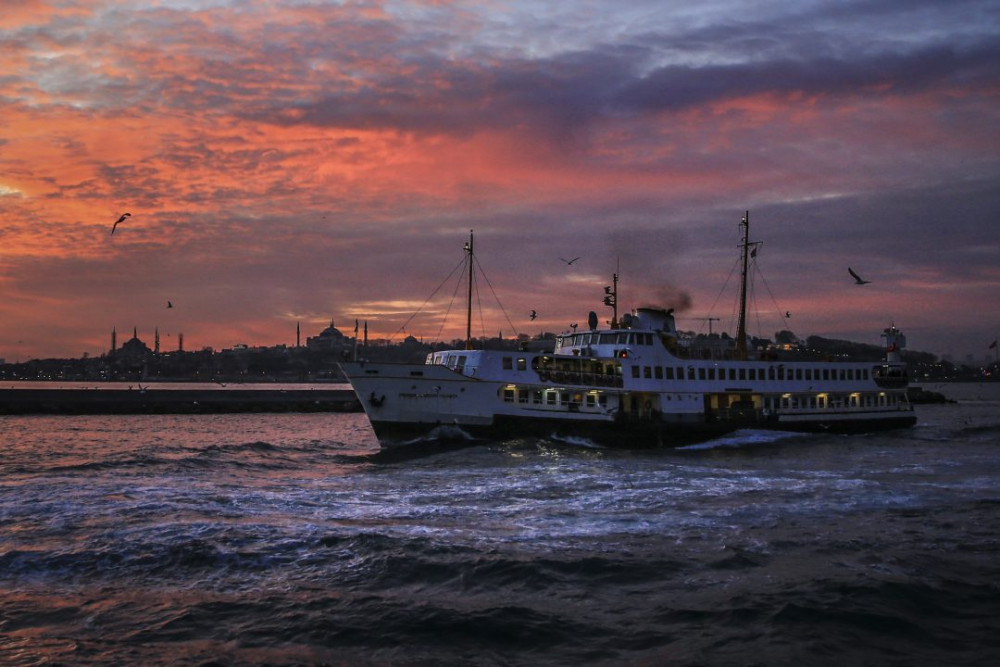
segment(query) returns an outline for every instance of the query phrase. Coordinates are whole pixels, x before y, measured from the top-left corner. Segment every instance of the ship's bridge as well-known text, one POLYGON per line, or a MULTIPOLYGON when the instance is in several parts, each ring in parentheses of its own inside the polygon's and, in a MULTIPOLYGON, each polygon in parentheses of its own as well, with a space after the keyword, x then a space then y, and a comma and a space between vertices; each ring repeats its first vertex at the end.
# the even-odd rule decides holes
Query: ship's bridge
POLYGON ((619 327, 608 330, 593 329, 589 331, 568 333, 557 337, 554 354, 569 355, 589 357, 614 357, 626 354, 632 348, 653 346, 659 338, 668 349, 676 349, 677 332, 672 309, 640 308, 632 314, 627 314, 623 317, 619 327))

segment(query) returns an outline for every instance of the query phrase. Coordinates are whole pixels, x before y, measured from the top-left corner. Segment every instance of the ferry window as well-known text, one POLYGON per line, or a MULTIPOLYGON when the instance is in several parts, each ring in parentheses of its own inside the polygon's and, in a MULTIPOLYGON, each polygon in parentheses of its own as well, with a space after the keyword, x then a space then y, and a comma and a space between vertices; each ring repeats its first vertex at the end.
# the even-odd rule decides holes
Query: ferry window
POLYGON ((655 369, 654 373, 655 379, 663 379, 663 368, 658 366, 655 369))
POLYGON ((839 378, 841 381, 845 380, 845 370, 843 369, 839 369, 839 378))
POLYGON ((503 398, 504 402, 510 403, 514 403, 514 389, 503 389, 503 398))
POLYGON ((829 380, 829 369, 823 369, 822 372, 822 379, 825 380, 829 380))
POLYGON ((748 370, 748 379, 751 380, 756 380, 756 369, 752 368, 748 370))
POLYGON ((665 367, 665 369, 666 379, 673 380, 674 378, 674 371, 673 367, 665 367))
POLYGON ((812 380, 812 370, 811 368, 807 368, 806 370, 805 368, 805 379, 808 380, 812 380))
POLYGON ((690 380, 694 380, 695 378, 695 370, 693 367, 689 367, 688 370, 688 379, 690 380))
POLYGON ((652 374, 651 367, 645 366, 643 368, 643 375, 644 379, 650 379, 652 378, 652 374))
POLYGON ((503 370, 513 370, 513 361, 511 357, 502 357, 502 366, 503 370))
POLYGON ((785 375, 783 366, 779 366, 777 370, 777 376, 778 380, 784 380, 785 375))
POLYGON ((617 336, 617 343, 620 344, 628 344, 628 334, 626 333, 619 333, 617 336))
POLYGON ((861 371, 863 380, 868 380, 869 378, 869 370, 866 368, 861 371))
POLYGON ((734 368, 730 368, 729 370, 728 368, 728 378, 731 382, 732 381, 736 380, 736 371, 734 368))
POLYGON ((768 379, 770 380, 774 380, 776 375, 775 369, 772 365, 768 370, 768 379))
POLYGON ((461 355, 458 357, 458 361, 456 369, 460 371, 464 369, 467 358, 465 355, 461 355))
POLYGON ((455 368, 455 365, 456 359, 455 355, 448 355, 447 359, 447 363, 446 365, 450 368, 455 368))
POLYGON ((705 380, 706 378, 706 369, 704 368, 699 368, 698 370, 699 380, 705 380))
POLYGON ((616 334, 610 333, 600 334, 600 344, 614 344, 616 339, 616 334))
POLYGON ((522 371, 526 370, 526 359, 524 358, 518 358, 517 361, 517 370, 522 371))
POLYGON ((639 367, 637 366, 632 366, 631 369, 631 374, 633 378, 639 378, 639 367))
POLYGON ((546 391, 546 403, 549 405, 554 405, 556 402, 556 392, 552 391, 546 391))
POLYGON ((744 368, 740 368, 739 371, 739 379, 741 380, 745 380, 746 378, 746 369, 744 368))
POLYGON ((532 394, 532 402, 535 404, 541 404, 543 401, 543 394, 541 390, 535 390, 532 394))
POLYGON ((560 403, 566 405, 564 404, 568 404, 570 401, 570 396, 568 392, 564 392, 560 394, 560 403))
POLYGON ((529 390, 522 389, 518 391, 518 402, 524 404, 528 403, 529 390))
POLYGON ((798 380, 802 380, 803 378, 803 369, 799 368, 797 368, 795 372, 796 374, 796 379, 798 380))

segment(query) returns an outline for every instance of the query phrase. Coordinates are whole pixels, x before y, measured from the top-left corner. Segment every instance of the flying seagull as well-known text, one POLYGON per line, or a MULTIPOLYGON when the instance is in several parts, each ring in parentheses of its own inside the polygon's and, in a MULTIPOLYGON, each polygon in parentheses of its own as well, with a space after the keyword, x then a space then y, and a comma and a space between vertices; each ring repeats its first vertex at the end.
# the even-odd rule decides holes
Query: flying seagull
POLYGON ((580 259, 580 257, 576 257, 570 260, 566 260, 566 259, 560 257, 559 259, 568 265, 572 265, 575 262, 580 259))
POLYGON ((848 267, 849 274, 855 279, 855 284, 860 285, 867 284, 871 282, 867 280, 862 279, 852 268, 848 267))
POLYGON ((532 310, 530 316, 530 320, 534 320, 537 318, 537 314, 535 310, 532 310))
POLYGON ((112 228, 111 233, 113 235, 117 226, 121 223, 126 220, 129 216, 130 218, 131 214, 127 212, 121 215, 115 222, 112 228))
POLYGON ((167 307, 168 309, 173 308, 173 306, 172 302, 168 300, 167 303, 167 307))

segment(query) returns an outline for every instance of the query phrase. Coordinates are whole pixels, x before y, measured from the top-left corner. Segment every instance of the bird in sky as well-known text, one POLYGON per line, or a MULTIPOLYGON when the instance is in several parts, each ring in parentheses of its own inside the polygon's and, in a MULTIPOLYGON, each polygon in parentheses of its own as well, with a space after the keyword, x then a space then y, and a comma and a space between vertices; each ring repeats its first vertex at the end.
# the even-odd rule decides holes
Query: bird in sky
POLYGON ((121 223, 126 220, 129 216, 130 218, 131 214, 127 212, 121 215, 114 223, 111 232, 112 236, 113 235, 117 226, 121 223))
POLYGON ((537 314, 535 310, 532 310, 530 316, 530 320, 534 321, 537 317, 537 314))
POLYGON ((790 311, 786 311, 785 316, 786 318, 790 318, 791 316, 791 315, 790 311))
POLYGON ((580 257, 576 257, 570 260, 565 259, 561 257, 559 259, 568 265, 572 265, 575 262, 580 259, 580 257))
POLYGON ((862 285, 870 283, 872 281, 865 280, 860 277, 852 268, 848 267, 849 274, 854 278, 856 285, 862 285))
POLYGON ((172 302, 168 300, 167 303, 167 307, 168 309, 173 308, 173 306, 172 302))

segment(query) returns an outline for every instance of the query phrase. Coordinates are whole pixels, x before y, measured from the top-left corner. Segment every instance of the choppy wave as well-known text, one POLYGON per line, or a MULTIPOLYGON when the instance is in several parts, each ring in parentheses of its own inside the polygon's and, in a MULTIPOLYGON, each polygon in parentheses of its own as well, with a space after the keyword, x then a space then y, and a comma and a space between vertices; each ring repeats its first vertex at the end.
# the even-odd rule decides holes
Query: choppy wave
POLYGON ((958 405, 929 409, 915 429, 871 436, 807 436, 748 430, 684 451, 621 452, 538 439, 380 451, 358 415, 277 415, 194 419, 185 425, 167 418, 17 419, 0 424, 0 435, 15 434, 0 463, 0 664, 378 664, 616 665, 625 664, 994 664, 1000 661, 998 539, 1000 532, 1000 463, 995 454, 997 422, 986 407, 958 405))

